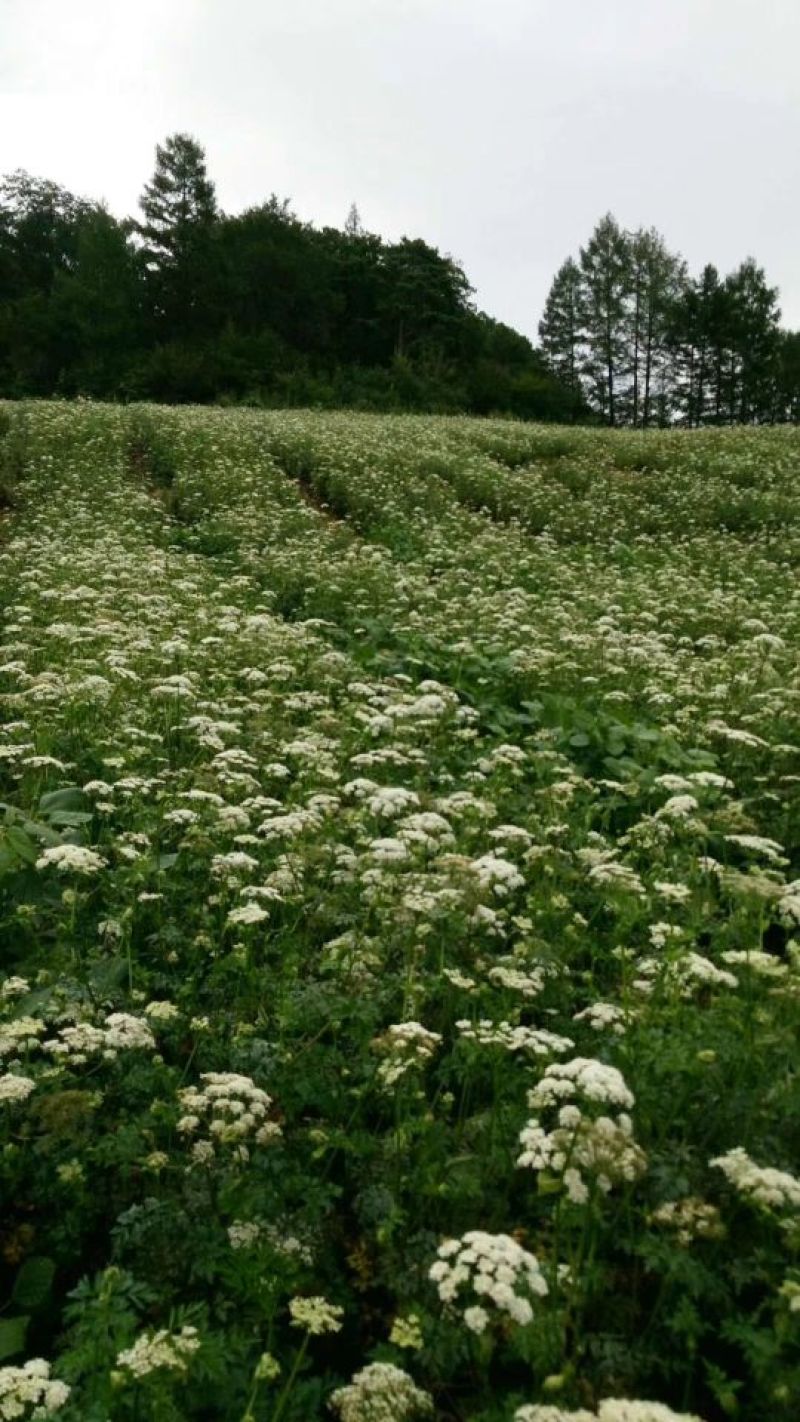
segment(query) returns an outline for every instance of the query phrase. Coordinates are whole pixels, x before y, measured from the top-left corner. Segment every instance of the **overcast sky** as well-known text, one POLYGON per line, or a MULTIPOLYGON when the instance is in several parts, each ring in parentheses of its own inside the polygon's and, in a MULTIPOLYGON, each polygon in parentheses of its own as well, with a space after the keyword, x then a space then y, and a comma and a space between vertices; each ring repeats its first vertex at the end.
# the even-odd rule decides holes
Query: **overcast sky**
POLYGON ((222 208, 233 213, 276 192, 304 219, 341 226, 354 200, 367 227, 388 237, 421 236, 462 261, 483 310, 534 336, 551 278, 561 261, 586 241, 597 218, 610 209, 625 226, 655 225, 696 271, 708 259, 727 270, 752 253, 780 288, 785 325, 800 327, 800 0, 134 0, 0 0, 0 174, 21 167, 87 196, 102 197, 119 216, 133 211, 143 184, 152 175, 155 144, 172 131, 189 131, 203 144, 222 208))

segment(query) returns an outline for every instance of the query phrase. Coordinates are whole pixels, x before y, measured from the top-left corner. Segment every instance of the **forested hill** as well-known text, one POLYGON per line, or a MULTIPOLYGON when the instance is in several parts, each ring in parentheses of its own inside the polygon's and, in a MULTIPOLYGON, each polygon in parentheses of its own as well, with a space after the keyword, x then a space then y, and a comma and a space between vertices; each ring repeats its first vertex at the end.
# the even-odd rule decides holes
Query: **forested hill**
POLYGON ((795 422, 800 418, 800 334, 781 330, 777 291, 752 257, 724 278, 710 262, 696 278, 655 230, 624 231, 610 214, 600 220, 586 245, 556 272, 539 328, 540 350, 521 334, 476 309, 473 289, 460 263, 418 237, 389 242, 365 229, 354 205, 342 229, 303 222, 277 196, 234 216, 221 211, 200 144, 186 134, 174 134, 157 147, 154 175, 139 197, 139 217, 118 221, 102 204, 76 197, 57 184, 19 171, 0 181, 0 397, 73 396, 172 402, 229 402, 512 415, 526 419, 636 426, 795 422))
POLYGON ((583 401, 554 375, 524 336, 474 309, 472 289, 460 265, 419 238, 390 243, 364 229, 354 208, 342 230, 303 223, 276 197, 233 217, 220 211, 201 147, 186 135, 174 135, 158 148, 155 172, 140 198, 141 220, 117 221, 102 205, 75 197, 56 184, 18 171, 0 184, 0 394, 7 396, 87 395, 104 398, 151 398, 169 402, 256 399, 271 404, 353 405, 367 408, 509 412, 522 417, 569 420, 581 415, 583 401))

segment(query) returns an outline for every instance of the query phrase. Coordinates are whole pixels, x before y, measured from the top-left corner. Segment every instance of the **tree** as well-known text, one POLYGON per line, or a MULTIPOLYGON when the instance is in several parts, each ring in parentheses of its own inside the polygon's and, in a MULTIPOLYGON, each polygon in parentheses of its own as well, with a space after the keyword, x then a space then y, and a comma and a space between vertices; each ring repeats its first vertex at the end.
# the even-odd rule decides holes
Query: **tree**
POLYGON ((75 269, 80 222, 98 208, 54 183, 19 170, 4 178, 0 184, 0 370, 4 389, 9 393, 47 394, 58 388, 70 349, 70 334, 59 320, 51 299, 58 280, 75 269))
POLYGON ((685 268, 681 259, 669 252, 660 234, 652 228, 639 230, 630 237, 630 291, 628 305, 628 333, 629 353, 627 364, 631 372, 631 383, 628 404, 628 417, 631 425, 645 428, 651 423, 654 411, 653 390, 658 388, 659 419, 663 422, 667 412, 663 406, 672 380, 664 365, 668 351, 669 312, 685 278, 685 268))
POLYGON ((358 237, 364 235, 364 230, 359 210, 355 202, 350 205, 344 227, 345 233, 350 237, 358 237))
POLYGON ((569 257, 558 270, 551 286, 538 330, 542 352, 549 368, 575 397, 580 394, 580 375, 579 371, 580 351, 583 336, 581 319, 583 299, 581 272, 575 261, 569 257))
POLYGON ((579 251, 583 293, 583 310, 586 347, 582 365, 589 392, 600 412, 611 426, 618 422, 618 397, 630 375, 626 356, 625 323, 627 301, 631 287, 631 256, 629 239, 609 212, 598 224, 587 246, 579 251))
POLYGON ((169 336, 182 336, 202 329, 213 306, 210 287, 213 275, 212 246, 218 217, 214 186, 207 177, 204 151, 190 135, 177 133, 156 148, 156 165, 153 178, 145 187, 139 203, 144 219, 133 226, 142 244, 142 257, 150 291, 154 317, 159 334, 169 336))
POLYGON ((78 220, 75 259, 71 269, 56 276, 52 297, 52 312, 55 326, 69 338, 70 345, 59 384, 65 393, 107 396, 126 388, 127 375, 141 350, 141 282, 134 251, 127 236, 126 227, 101 207, 80 215, 78 220))
POLYGON ((690 427, 695 427, 715 416, 721 401, 722 358, 725 320, 725 300, 718 271, 712 264, 707 264, 696 280, 685 279, 675 296, 669 312, 667 342, 672 353, 676 409, 680 419, 690 427))
POLYGON ((778 291, 767 284, 764 270, 751 258, 747 258, 726 281, 730 307, 730 366, 731 376, 728 393, 728 423, 765 421, 771 418, 773 389, 778 351, 779 321, 780 313, 777 305, 778 291))
POLYGON ((776 360, 775 387, 773 402, 774 418, 781 422, 800 423, 800 332, 783 331, 779 336, 776 360))
POLYGON ((403 238, 400 242, 384 248, 381 264, 383 290, 382 313, 392 334, 395 357, 420 356, 440 362, 443 357, 454 352, 465 313, 472 309, 470 300, 472 289, 460 265, 420 239, 403 238))

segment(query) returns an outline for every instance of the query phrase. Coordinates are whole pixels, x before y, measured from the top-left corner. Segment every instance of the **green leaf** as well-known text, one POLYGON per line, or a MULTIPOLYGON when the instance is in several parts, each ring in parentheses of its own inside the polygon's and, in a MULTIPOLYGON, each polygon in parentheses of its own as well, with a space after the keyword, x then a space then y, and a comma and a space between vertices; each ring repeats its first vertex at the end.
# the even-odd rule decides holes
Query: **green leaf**
POLYGON ((25 832, 47 846, 54 846, 62 843, 61 835, 49 825, 34 820, 26 819, 24 823, 25 832))
POLYGON ((29 1319, 26 1315, 4 1319, 0 1319, 0 1361, 20 1353, 24 1350, 29 1319))
POLYGON ((21 1266, 17 1275, 12 1295, 13 1304, 32 1311, 41 1306, 49 1297, 55 1273, 55 1264, 50 1258, 39 1256, 31 1256, 21 1266))
POLYGON ((19 825, 9 825, 4 832, 5 843, 9 846, 17 858, 29 863, 34 862, 38 854, 37 846, 28 834, 19 825))
POLYGON ((127 958, 116 956, 101 961, 92 967, 89 976, 93 988, 100 993, 108 993, 124 982, 129 972, 129 966, 127 958))
POLYGON ((53 791, 44 793, 40 798, 38 806, 40 813, 50 816, 55 811, 81 811, 85 809, 86 798, 81 788, 77 786, 69 786, 53 791))

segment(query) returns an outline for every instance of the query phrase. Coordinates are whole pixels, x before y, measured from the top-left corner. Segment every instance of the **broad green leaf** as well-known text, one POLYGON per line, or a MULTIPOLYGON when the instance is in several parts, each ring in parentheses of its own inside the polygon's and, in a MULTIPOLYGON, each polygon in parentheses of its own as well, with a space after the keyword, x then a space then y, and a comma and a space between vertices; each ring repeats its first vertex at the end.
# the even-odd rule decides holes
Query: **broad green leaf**
POLYGON ((39 812, 50 817, 55 811, 80 811, 85 809, 86 799, 84 792, 78 786, 70 786, 42 794, 39 801, 39 812))
POLYGON ((19 1354, 24 1350, 29 1316, 17 1316, 5 1319, 0 1319, 0 1362, 19 1354))
POLYGON ((31 1256, 21 1265, 16 1278, 12 1295, 12 1300, 15 1305, 33 1311, 44 1303, 49 1296, 55 1272, 55 1265, 52 1259, 42 1256, 31 1256))
POLYGON ((34 862, 38 855, 38 848, 29 835, 19 825, 10 825, 5 829, 3 837, 6 843, 17 858, 29 863, 34 862))

